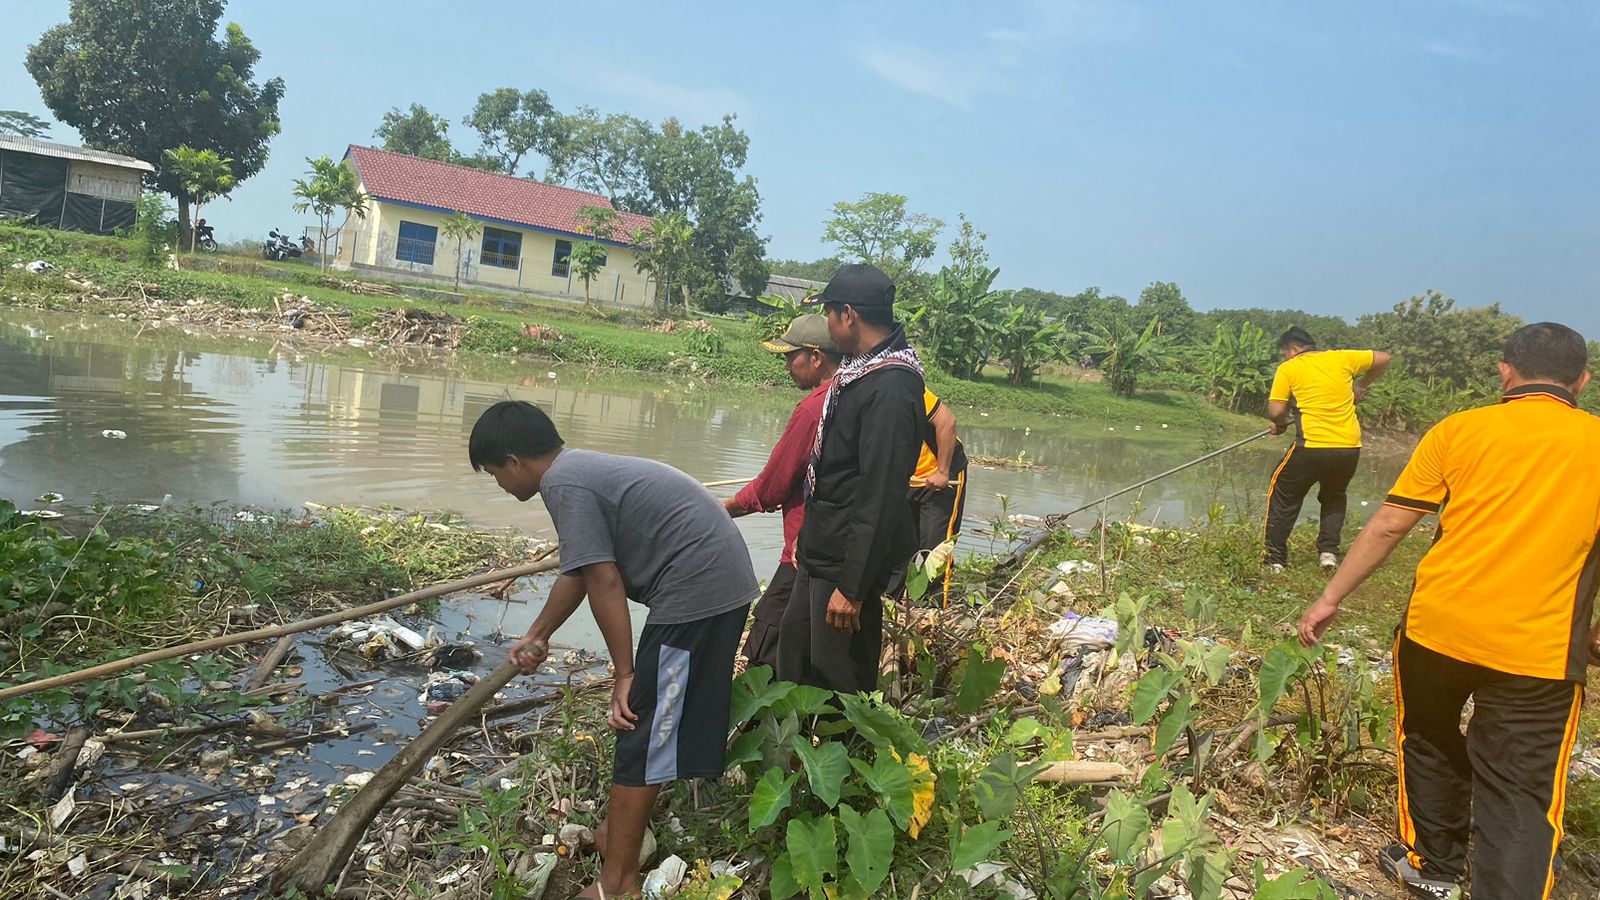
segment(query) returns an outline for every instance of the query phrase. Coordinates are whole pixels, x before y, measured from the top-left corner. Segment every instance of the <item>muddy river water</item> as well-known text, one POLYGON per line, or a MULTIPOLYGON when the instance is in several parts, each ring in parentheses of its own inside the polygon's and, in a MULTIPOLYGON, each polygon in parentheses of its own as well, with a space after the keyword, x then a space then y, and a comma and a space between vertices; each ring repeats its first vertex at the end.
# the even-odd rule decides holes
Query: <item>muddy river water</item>
MULTIPOLYGON (((158 502, 169 493, 177 505, 224 503, 274 510, 309 502, 454 511, 476 523, 550 537, 549 521, 539 500, 520 505, 467 465, 466 439, 480 411, 506 397, 530 400, 550 411, 569 446, 658 458, 708 482, 757 473, 797 399, 795 390, 709 387, 693 378, 627 374, 570 366, 286 343, 266 336, 223 338, 99 319, 9 311, 0 320, 0 494, 24 507, 47 490, 65 494, 67 504, 158 502)), ((977 553, 1000 548, 989 525, 1004 513, 1038 515, 1068 509, 1208 451, 1232 438, 1159 421, 1095 421, 957 408, 961 436, 970 454, 1016 458, 1020 453, 1046 471, 972 470, 963 549, 977 553)), ((1265 484, 1283 443, 1263 441, 1113 502, 1110 513, 1173 525, 1194 521, 1220 505, 1228 515, 1259 516, 1265 484)), ((739 520, 759 577, 775 566, 781 543, 780 517, 757 515, 739 520)), ((1365 460, 1352 494, 1352 523, 1366 518, 1360 502, 1380 499, 1400 460, 1378 457, 1365 460)), ((559 638, 572 645, 600 646, 587 617, 578 615, 559 638)), ((505 611, 507 630, 524 627, 538 603, 505 611)))

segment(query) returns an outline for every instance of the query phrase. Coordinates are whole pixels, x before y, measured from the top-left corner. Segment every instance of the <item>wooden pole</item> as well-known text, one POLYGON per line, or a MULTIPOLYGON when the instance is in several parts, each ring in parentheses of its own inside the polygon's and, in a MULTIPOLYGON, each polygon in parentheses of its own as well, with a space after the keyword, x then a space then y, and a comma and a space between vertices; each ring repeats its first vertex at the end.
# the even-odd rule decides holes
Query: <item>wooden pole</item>
POLYGON ((484 677, 415 738, 350 799, 343 804, 331 822, 319 830, 312 840, 288 863, 270 876, 273 892, 282 892, 292 887, 309 896, 318 896, 338 876, 373 820, 401 788, 405 786, 460 728, 477 716, 480 709, 521 671, 517 664, 507 661, 484 677))
POLYGON ((0 688, 0 701, 115 674, 155 662, 213 651, 224 647, 261 640, 274 639, 376 614, 425 600, 494 583, 550 571, 559 567, 559 560, 552 555, 538 561, 506 569, 493 571, 407 593, 385 600, 300 621, 231 634, 152 651, 124 659, 65 674, 0 688))
POLYGON ((747 484, 748 483, 755 480, 755 476, 743 478, 724 480, 720 481, 706 482, 702 485, 708 488, 716 488, 747 484))

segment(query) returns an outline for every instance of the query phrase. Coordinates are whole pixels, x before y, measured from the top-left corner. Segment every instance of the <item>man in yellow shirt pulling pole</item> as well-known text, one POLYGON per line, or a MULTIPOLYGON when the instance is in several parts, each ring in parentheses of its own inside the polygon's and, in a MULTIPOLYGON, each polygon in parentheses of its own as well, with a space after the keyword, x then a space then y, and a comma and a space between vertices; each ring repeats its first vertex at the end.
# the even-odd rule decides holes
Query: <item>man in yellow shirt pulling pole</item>
POLYGON ((1296 326, 1280 336, 1278 347, 1284 361, 1276 371, 1266 412, 1274 435, 1281 434, 1292 420, 1296 425, 1297 437, 1272 477, 1268 499, 1265 564, 1278 573, 1288 564, 1288 540, 1312 485, 1319 487, 1320 528, 1317 546, 1320 564, 1329 571, 1338 565, 1349 484, 1358 468, 1361 444, 1361 431, 1354 405, 1389 367, 1389 354, 1370 350, 1320 350, 1309 333, 1296 326))
POLYGON ((1575 742, 1588 665, 1595 665, 1598 632, 1590 627, 1600 568, 1600 419, 1574 407, 1577 396, 1590 382, 1584 338, 1563 325, 1543 323, 1523 327, 1509 338, 1499 367, 1504 391, 1501 404, 1451 415, 1424 436, 1383 506, 1361 533, 1343 564, 1299 623, 1300 638, 1308 646, 1318 642, 1345 598, 1370 576, 1424 515, 1439 515, 1439 536, 1420 564, 1395 647, 1399 835, 1402 842, 1379 855, 1381 867, 1415 896, 1447 898, 1465 876, 1469 839, 1473 845, 1471 896, 1476 900, 1541 900, 1550 896, 1562 827, 1568 763, 1575 742), (1465 736, 1460 721, 1469 698, 1475 706, 1465 736))

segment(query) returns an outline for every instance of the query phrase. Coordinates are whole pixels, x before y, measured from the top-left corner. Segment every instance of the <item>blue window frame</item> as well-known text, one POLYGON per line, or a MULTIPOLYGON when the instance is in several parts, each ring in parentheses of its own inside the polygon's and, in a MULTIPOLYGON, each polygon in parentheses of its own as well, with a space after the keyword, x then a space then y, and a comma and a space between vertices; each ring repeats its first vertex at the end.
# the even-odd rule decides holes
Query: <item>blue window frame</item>
POLYGON ((573 248, 571 242, 557 239, 554 243, 554 251, 551 276, 563 278, 568 277, 570 269, 569 259, 573 248))
POLYGON ((481 254, 481 263, 486 265, 510 269, 518 268, 522 235, 517 232, 485 227, 483 231, 481 254))
MULTIPOLYGON (((569 276, 570 269, 570 258, 573 247, 572 242, 558 239, 555 243, 552 266, 552 276, 564 278, 569 276)), ((602 268, 607 264, 607 257, 602 254, 599 263, 602 268)))
POLYGON ((396 249, 396 257, 399 261, 431 266, 434 262, 438 228, 413 222, 401 221, 396 249))

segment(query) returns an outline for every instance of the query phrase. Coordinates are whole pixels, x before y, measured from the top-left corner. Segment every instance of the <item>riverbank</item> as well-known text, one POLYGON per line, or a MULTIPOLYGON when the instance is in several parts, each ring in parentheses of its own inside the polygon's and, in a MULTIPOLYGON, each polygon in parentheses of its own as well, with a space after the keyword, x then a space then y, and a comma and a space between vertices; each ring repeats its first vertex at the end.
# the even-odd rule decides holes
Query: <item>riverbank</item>
MULTIPOLYGON (((673 789, 653 816, 650 870, 682 878, 680 898, 785 897, 814 885, 843 897, 1061 897, 1145 875, 1169 896, 1247 897, 1268 883, 1313 898, 1312 877, 1341 897, 1391 897, 1373 863, 1392 826, 1388 636, 1428 539, 1415 534, 1347 606, 1324 651, 1301 652, 1287 638, 1324 577, 1310 562, 1311 529, 1293 535, 1295 566, 1279 577, 1260 570, 1255 526, 1215 520, 1185 528, 1111 527, 1055 535, 1018 564, 979 558, 961 563, 948 610, 921 603, 892 610, 882 702, 840 697, 852 730, 797 742, 827 697, 748 671, 738 679, 729 775, 673 789)), ((0 792, 19 815, 6 835, 45 852, 1 857, 0 894, 46 898, 45 883, 97 898, 142 884, 154 896, 259 896, 260 880, 312 841, 346 799, 454 695, 449 684, 484 674, 503 660, 507 638, 486 636, 497 605, 541 600, 527 585, 492 596, 461 594, 395 617, 459 656, 428 663, 322 629, 297 637, 286 660, 269 662, 267 641, 44 696, 20 718, 4 709, 19 738, 0 753, 0 792), (46 790, 76 729, 88 734, 54 797, 46 790), (266 689, 247 689, 265 667, 266 689)), ((527 544, 432 517, 390 511, 74 511, 57 538, 48 522, 0 516, 4 559, 34 558, 41 580, 8 614, 43 624, 4 658, 6 683, 193 636, 269 624, 525 557, 527 544), (48 568, 95 573, 99 590, 48 568), (94 523, 110 529, 104 540, 82 540, 94 523)), ((348 898, 526 896, 566 897, 599 871, 591 845, 610 765, 605 670, 594 657, 566 654, 538 679, 518 680, 475 727, 464 729, 377 818, 334 892, 348 898)), ((1589 897, 1600 810, 1593 772, 1581 768, 1572 784, 1560 898, 1589 897)), ((1592 701, 1576 753, 1593 760, 1598 742, 1592 701)))
MULTIPOLYGON (((413 286, 353 279, 346 273, 321 274, 306 266, 227 257, 184 257, 181 262, 213 271, 180 271, 136 265, 129 240, 0 225, 0 301, 13 306, 121 317, 153 327, 168 325, 293 336, 297 339, 393 346, 424 346, 474 355, 530 358, 625 369, 753 387, 787 384, 782 366, 758 346, 758 330, 744 318, 706 317, 704 330, 678 323, 669 326, 633 311, 594 309, 555 299, 432 290, 412 295, 413 286), (37 260, 50 262, 56 270, 40 276, 12 265, 37 260)), ((1000 383, 998 376, 972 383, 932 372, 929 386, 953 405, 1020 422, 1046 415, 1102 422, 1108 427, 1201 428, 1239 434, 1253 424, 1249 418, 1214 409, 1195 396, 1158 390, 1123 399, 1099 383, 1045 379, 1035 387, 1021 388, 1000 383)))

